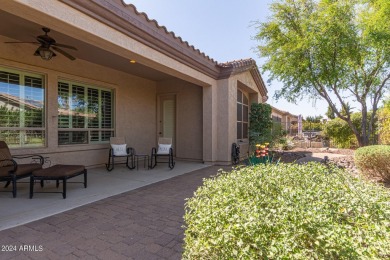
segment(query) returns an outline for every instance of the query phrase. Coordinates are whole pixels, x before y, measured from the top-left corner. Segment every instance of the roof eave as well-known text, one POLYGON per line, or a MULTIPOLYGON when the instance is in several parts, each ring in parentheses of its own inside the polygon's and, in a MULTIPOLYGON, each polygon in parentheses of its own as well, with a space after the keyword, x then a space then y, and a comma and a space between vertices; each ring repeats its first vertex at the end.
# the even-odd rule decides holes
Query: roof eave
POLYGON ((223 79, 228 78, 233 75, 241 73, 248 71, 252 74, 251 75, 255 82, 261 96, 264 97, 263 102, 264 102, 268 99, 267 95, 268 91, 265 85, 258 68, 254 59, 246 59, 245 60, 241 60, 229 62, 221 64, 219 64, 220 69, 221 67, 221 72, 219 76, 219 79, 223 79))
POLYGON ((173 32, 168 31, 165 26, 160 26, 156 20, 150 20, 146 14, 138 12, 134 5, 125 3, 121 0, 113 0, 109 1, 105 0, 59 0, 62 2, 102 23, 103 23, 139 42, 160 52, 180 62, 215 79, 219 78, 220 70, 215 61, 201 51, 175 35, 173 32))

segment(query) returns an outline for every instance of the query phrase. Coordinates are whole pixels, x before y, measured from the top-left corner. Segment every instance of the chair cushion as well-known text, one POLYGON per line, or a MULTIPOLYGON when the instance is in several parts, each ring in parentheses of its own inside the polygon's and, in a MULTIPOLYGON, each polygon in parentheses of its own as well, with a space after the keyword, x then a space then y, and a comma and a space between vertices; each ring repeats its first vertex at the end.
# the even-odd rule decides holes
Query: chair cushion
POLYGON ((118 145, 114 144, 111 144, 111 146, 113 150, 113 155, 116 156, 125 156, 129 155, 127 153, 127 144, 122 144, 118 145))
POLYGON ((33 164, 18 164, 17 169, 15 173, 16 176, 27 175, 25 174, 30 174, 34 171, 37 170, 42 169, 42 167, 41 165, 36 163, 31 163, 33 164))
MULTIPOLYGON (((9 149, 5 148, 0 148, 0 160, 11 160, 12 158, 11 153, 10 155, 9 149)), ((0 167, 9 166, 13 165, 12 161, 0 161, 0 167)))
POLYGON ((10 176, 10 171, 11 171, 15 168, 12 166, 6 166, 4 167, 0 167, 0 178, 5 177, 10 177, 11 175, 10 176))
POLYGON ((159 144, 158 147, 157 154, 164 155, 168 155, 171 147, 171 144, 159 144))
MULTIPOLYGON (((42 169, 42 166, 41 165, 36 163, 31 163, 33 164, 18 164, 16 172, 12 174, 15 174, 17 178, 18 177, 26 175, 30 175, 33 171, 37 170, 42 169)), ((12 172, 14 169, 14 167, 12 166, 7 166, 5 167, 0 167, 0 177, 6 177, 11 176, 12 172)))
POLYGON ((78 174, 84 173, 85 167, 82 165, 55 165, 48 168, 36 170, 33 172, 33 176, 38 177, 64 177, 74 175, 80 173, 78 174))

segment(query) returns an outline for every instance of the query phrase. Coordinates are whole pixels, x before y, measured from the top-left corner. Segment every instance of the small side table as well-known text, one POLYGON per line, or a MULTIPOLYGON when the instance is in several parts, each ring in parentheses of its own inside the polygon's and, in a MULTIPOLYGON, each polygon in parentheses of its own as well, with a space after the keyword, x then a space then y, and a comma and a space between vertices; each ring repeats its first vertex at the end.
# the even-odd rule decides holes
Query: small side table
POLYGON ((150 168, 149 163, 149 155, 145 154, 138 154, 134 155, 136 163, 137 171, 139 168, 139 161, 143 160, 144 164, 144 167, 145 169, 147 164, 147 169, 149 169, 150 168))

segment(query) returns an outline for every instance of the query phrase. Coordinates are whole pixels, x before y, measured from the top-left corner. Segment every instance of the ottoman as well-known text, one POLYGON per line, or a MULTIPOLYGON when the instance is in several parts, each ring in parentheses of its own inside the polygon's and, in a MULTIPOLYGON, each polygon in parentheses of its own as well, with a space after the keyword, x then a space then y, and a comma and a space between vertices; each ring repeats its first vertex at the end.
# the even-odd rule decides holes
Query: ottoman
MULTIPOLYGON (((66 190, 67 180, 82 174, 84 174, 84 188, 87 188, 87 171, 84 166, 80 165, 54 165, 54 166, 43 169, 33 171, 30 177, 30 200, 33 196, 34 190, 34 183, 37 179, 41 181, 41 186, 43 186, 43 180, 56 180, 56 185, 58 189, 59 184, 59 180, 63 182, 63 189, 62 194, 64 199, 66 198, 66 190)), ((36 192, 39 193, 60 193, 62 192, 36 192)), ((83 183, 81 182, 71 182, 74 183, 83 183)))

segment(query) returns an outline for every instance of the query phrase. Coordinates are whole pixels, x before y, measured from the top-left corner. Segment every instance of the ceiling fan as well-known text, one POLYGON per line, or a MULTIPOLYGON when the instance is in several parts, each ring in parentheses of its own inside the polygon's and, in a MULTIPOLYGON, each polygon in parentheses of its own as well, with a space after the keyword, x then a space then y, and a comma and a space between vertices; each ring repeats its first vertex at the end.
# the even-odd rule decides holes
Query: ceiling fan
POLYGON ((42 29, 45 33, 44 35, 40 35, 36 37, 37 42, 4 42, 7 43, 25 43, 40 44, 40 45, 33 55, 38 56, 45 60, 49 60, 53 57, 57 56, 55 52, 53 51, 55 51, 63 55, 71 60, 76 60, 73 56, 58 47, 74 50, 78 50, 75 47, 68 45, 58 43, 51 37, 47 34, 51 31, 50 30, 49 28, 43 27, 42 29))

